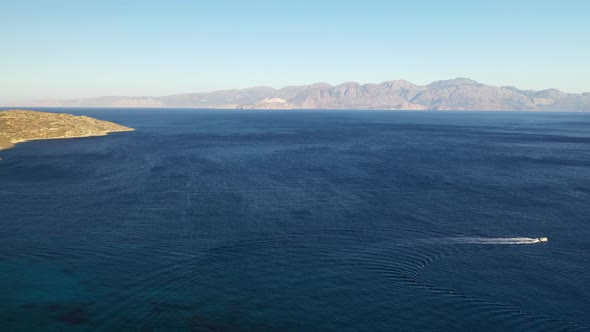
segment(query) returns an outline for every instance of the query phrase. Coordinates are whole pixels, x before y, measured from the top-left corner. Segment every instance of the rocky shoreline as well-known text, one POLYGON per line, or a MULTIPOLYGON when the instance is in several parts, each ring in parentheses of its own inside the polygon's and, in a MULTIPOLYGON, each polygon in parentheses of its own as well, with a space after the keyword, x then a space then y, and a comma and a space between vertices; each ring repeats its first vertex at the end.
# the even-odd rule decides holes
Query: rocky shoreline
POLYGON ((119 132, 133 131, 134 129, 110 122, 96 119, 85 116, 77 116, 69 114, 43 112, 27 110, 10 110, 6 111, 0 111, 0 150, 8 149, 19 143, 35 140, 76 138, 87 137, 104 136, 110 133, 119 132))

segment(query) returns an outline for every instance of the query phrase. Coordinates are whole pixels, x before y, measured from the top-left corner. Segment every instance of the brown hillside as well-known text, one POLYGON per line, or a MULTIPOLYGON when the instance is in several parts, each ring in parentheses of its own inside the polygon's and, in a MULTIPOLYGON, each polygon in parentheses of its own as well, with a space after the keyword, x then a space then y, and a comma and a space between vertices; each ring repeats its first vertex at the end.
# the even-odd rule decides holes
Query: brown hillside
POLYGON ((10 110, 8 111, 0 111, 0 150, 9 148, 18 143, 33 140, 98 136, 103 136, 113 132, 133 131, 134 129, 119 125, 111 122, 99 120, 85 116, 76 116, 68 114, 64 114, 22 110, 10 110))

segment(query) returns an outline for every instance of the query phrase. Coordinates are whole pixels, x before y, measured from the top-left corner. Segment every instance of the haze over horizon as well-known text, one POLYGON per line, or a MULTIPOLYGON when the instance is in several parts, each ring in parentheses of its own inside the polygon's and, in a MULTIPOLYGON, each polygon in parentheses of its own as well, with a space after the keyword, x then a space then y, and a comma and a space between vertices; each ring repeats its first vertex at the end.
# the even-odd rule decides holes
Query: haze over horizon
POLYGON ((200 92, 257 86, 281 87, 322 82, 337 84, 348 81, 372 83, 401 78, 420 85, 451 78, 465 77, 488 84, 538 90, 552 88, 575 93, 589 92, 590 67, 586 63, 590 56, 590 45, 584 42, 590 32, 586 13, 590 10, 590 2, 572 0, 556 3, 549 1, 498 1, 487 3, 425 1, 420 4, 390 1, 366 1, 362 5, 327 1, 316 3, 308 0, 286 3, 271 1, 220 1, 207 3, 176 0, 164 3, 147 1, 84 3, 70 0, 46 1, 25 0, 4 4, 0 17, 0 43, 5 51, 0 54, 0 102, 7 103, 35 99, 67 99, 114 95, 137 96, 163 96, 177 93, 200 92))

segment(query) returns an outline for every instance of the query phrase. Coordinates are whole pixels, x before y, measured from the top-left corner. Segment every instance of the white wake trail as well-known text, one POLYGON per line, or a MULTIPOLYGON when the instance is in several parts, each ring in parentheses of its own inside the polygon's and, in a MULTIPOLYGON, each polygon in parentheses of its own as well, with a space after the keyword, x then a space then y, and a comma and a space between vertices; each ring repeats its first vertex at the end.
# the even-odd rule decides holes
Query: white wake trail
POLYGON ((531 244, 542 243, 541 239, 537 238, 520 237, 504 238, 497 238, 475 237, 455 237, 446 239, 451 243, 462 244, 469 244, 492 245, 520 245, 531 244))

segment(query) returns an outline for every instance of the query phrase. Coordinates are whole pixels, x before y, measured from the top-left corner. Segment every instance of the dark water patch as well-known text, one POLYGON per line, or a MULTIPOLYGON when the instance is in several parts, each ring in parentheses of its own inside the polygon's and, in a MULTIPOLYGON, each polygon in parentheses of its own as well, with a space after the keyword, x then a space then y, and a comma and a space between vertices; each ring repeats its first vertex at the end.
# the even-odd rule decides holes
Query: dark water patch
POLYGON ((79 307, 72 308, 62 313, 57 317, 59 321, 71 325, 84 325, 89 323, 91 319, 89 314, 84 306, 77 306, 79 307))
POLYGON ((557 158, 519 158, 525 162, 545 164, 549 165, 562 166, 577 166, 586 167, 590 166, 590 159, 586 160, 559 159, 557 158))
POLYGON ((22 308, 26 310, 31 310, 35 308, 36 306, 36 304, 24 304, 23 303, 22 308))
POLYGON ((229 318, 230 319, 225 318, 220 321, 216 321, 211 319, 206 316, 195 314, 190 321, 190 331, 199 332, 228 332, 237 331, 235 332, 260 331, 262 330, 267 331, 281 331, 283 330, 270 328, 267 326, 263 328, 260 326, 256 328, 251 328, 243 326, 235 319, 229 318))
POLYGON ((575 190, 580 192, 588 194, 589 192, 590 194, 590 188, 580 187, 576 187, 575 190))
POLYGON ((305 219, 311 217, 312 213, 308 210, 295 210, 291 212, 293 218, 298 219, 305 219))
POLYGON ((516 143, 528 143, 532 142, 555 143, 567 143, 586 144, 590 144, 590 137, 580 136, 551 135, 532 134, 511 133, 494 133, 487 135, 490 139, 505 141, 516 143))

